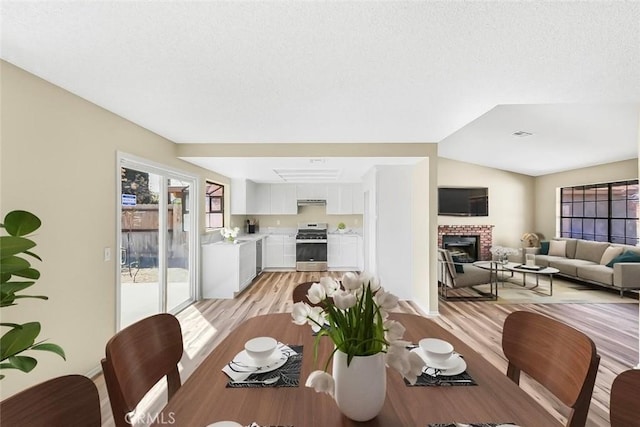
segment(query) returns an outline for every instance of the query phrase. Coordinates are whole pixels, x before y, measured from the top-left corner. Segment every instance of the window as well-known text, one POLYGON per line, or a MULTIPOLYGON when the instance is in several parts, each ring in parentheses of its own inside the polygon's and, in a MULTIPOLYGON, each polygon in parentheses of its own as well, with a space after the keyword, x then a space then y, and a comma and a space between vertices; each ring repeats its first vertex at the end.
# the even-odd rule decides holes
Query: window
POLYGON ((640 239, 638 233, 640 212, 638 180, 570 187, 561 188, 561 212, 560 233, 562 237, 569 237, 589 240, 636 245, 640 244, 640 239))
POLYGON ((206 181, 205 195, 205 209, 206 227, 207 229, 220 228, 224 227, 224 186, 210 181, 206 181))

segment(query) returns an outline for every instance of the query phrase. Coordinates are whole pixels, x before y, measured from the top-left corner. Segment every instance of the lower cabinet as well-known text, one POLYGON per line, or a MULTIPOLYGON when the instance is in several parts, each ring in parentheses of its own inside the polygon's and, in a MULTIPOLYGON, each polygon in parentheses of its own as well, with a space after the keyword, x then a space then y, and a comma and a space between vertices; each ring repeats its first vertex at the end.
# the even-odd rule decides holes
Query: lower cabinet
POLYGON ((250 284, 256 275, 256 245, 254 240, 237 244, 218 243, 203 245, 202 255, 203 271, 203 298, 232 298, 250 284))
POLYGON ((334 234, 329 234, 328 239, 327 256, 328 268, 360 271, 362 268, 362 241, 361 236, 352 234, 348 235, 334 234))
POLYGON ((265 268, 286 268, 288 269, 296 267, 296 250, 295 235, 269 235, 266 239, 266 249, 265 268))

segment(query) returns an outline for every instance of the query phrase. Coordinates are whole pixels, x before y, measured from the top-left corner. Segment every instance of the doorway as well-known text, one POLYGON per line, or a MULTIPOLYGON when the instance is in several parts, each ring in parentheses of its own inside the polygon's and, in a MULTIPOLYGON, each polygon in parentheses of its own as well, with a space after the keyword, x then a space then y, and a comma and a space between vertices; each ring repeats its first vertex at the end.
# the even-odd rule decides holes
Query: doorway
POLYGON ((197 224, 196 219, 197 182, 196 178, 153 164, 126 156, 119 156, 119 215, 118 235, 120 251, 120 265, 118 279, 117 331, 143 318, 162 312, 176 313, 194 301, 197 282, 196 257, 197 224))

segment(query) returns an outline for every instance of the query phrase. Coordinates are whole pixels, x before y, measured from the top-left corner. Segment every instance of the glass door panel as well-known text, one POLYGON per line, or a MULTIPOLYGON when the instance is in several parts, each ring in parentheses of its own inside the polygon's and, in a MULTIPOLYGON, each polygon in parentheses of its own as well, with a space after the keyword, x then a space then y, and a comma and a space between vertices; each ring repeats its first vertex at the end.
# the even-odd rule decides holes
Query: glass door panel
POLYGON ((172 312, 193 300, 191 283, 192 267, 190 262, 191 220, 191 214, 194 210, 191 205, 192 200, 190 196, 193 192, 193 186, 191 182, 178 179, 168 178, 167 183, 168 204, 167 221, 167 273, 166 312, 172 312))
POLYGON ((162 277, 160 266, 160 235, 159 230, 160 212, 160 176, 152 173, 129 168, 121 167, 121 231, 120 266, 120 328, 161 311, 161 292, 160 285, 162 277))

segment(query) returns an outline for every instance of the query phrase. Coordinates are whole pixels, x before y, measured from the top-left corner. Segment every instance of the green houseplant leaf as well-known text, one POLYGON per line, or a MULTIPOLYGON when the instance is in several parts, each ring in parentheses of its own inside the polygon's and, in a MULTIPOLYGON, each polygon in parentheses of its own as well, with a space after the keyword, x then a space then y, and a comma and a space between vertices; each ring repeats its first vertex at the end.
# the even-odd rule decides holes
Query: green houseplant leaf
MULTIPOLYGON (((43 261, 38 255, 31 251, 37 244, 26 236, 36 230, 42 225, 40 219, 31 213, 24 211, 12 211, 5 216, 4 221, 0 226, 9 236, 0 236, 0 308, 8 307, 17 305, 17 301, 24 298, 33 298, 47 300, 48 296, 40 295, 24 295, 20 292, 34 285, 36 280, 40 278, 40 272, 32 266, 23 256, 28 256, 43 261), (20 278, 28 280, 14 280, 20 278)), ((10 329, 0 337, 0 369, 14 369, 27 373, 33 370, 37 364, 37 360, 33 357, 20 354, 26 351, 31 350, 52 352, 67 360, 63 349, 58 345, 41 341, 35 342, 41 330, 40 322, 29 322, 21 325, 16 323, 2 322, 0 327, 10 329)), ((6 377, 0 374, 0 380, 6 377)))

